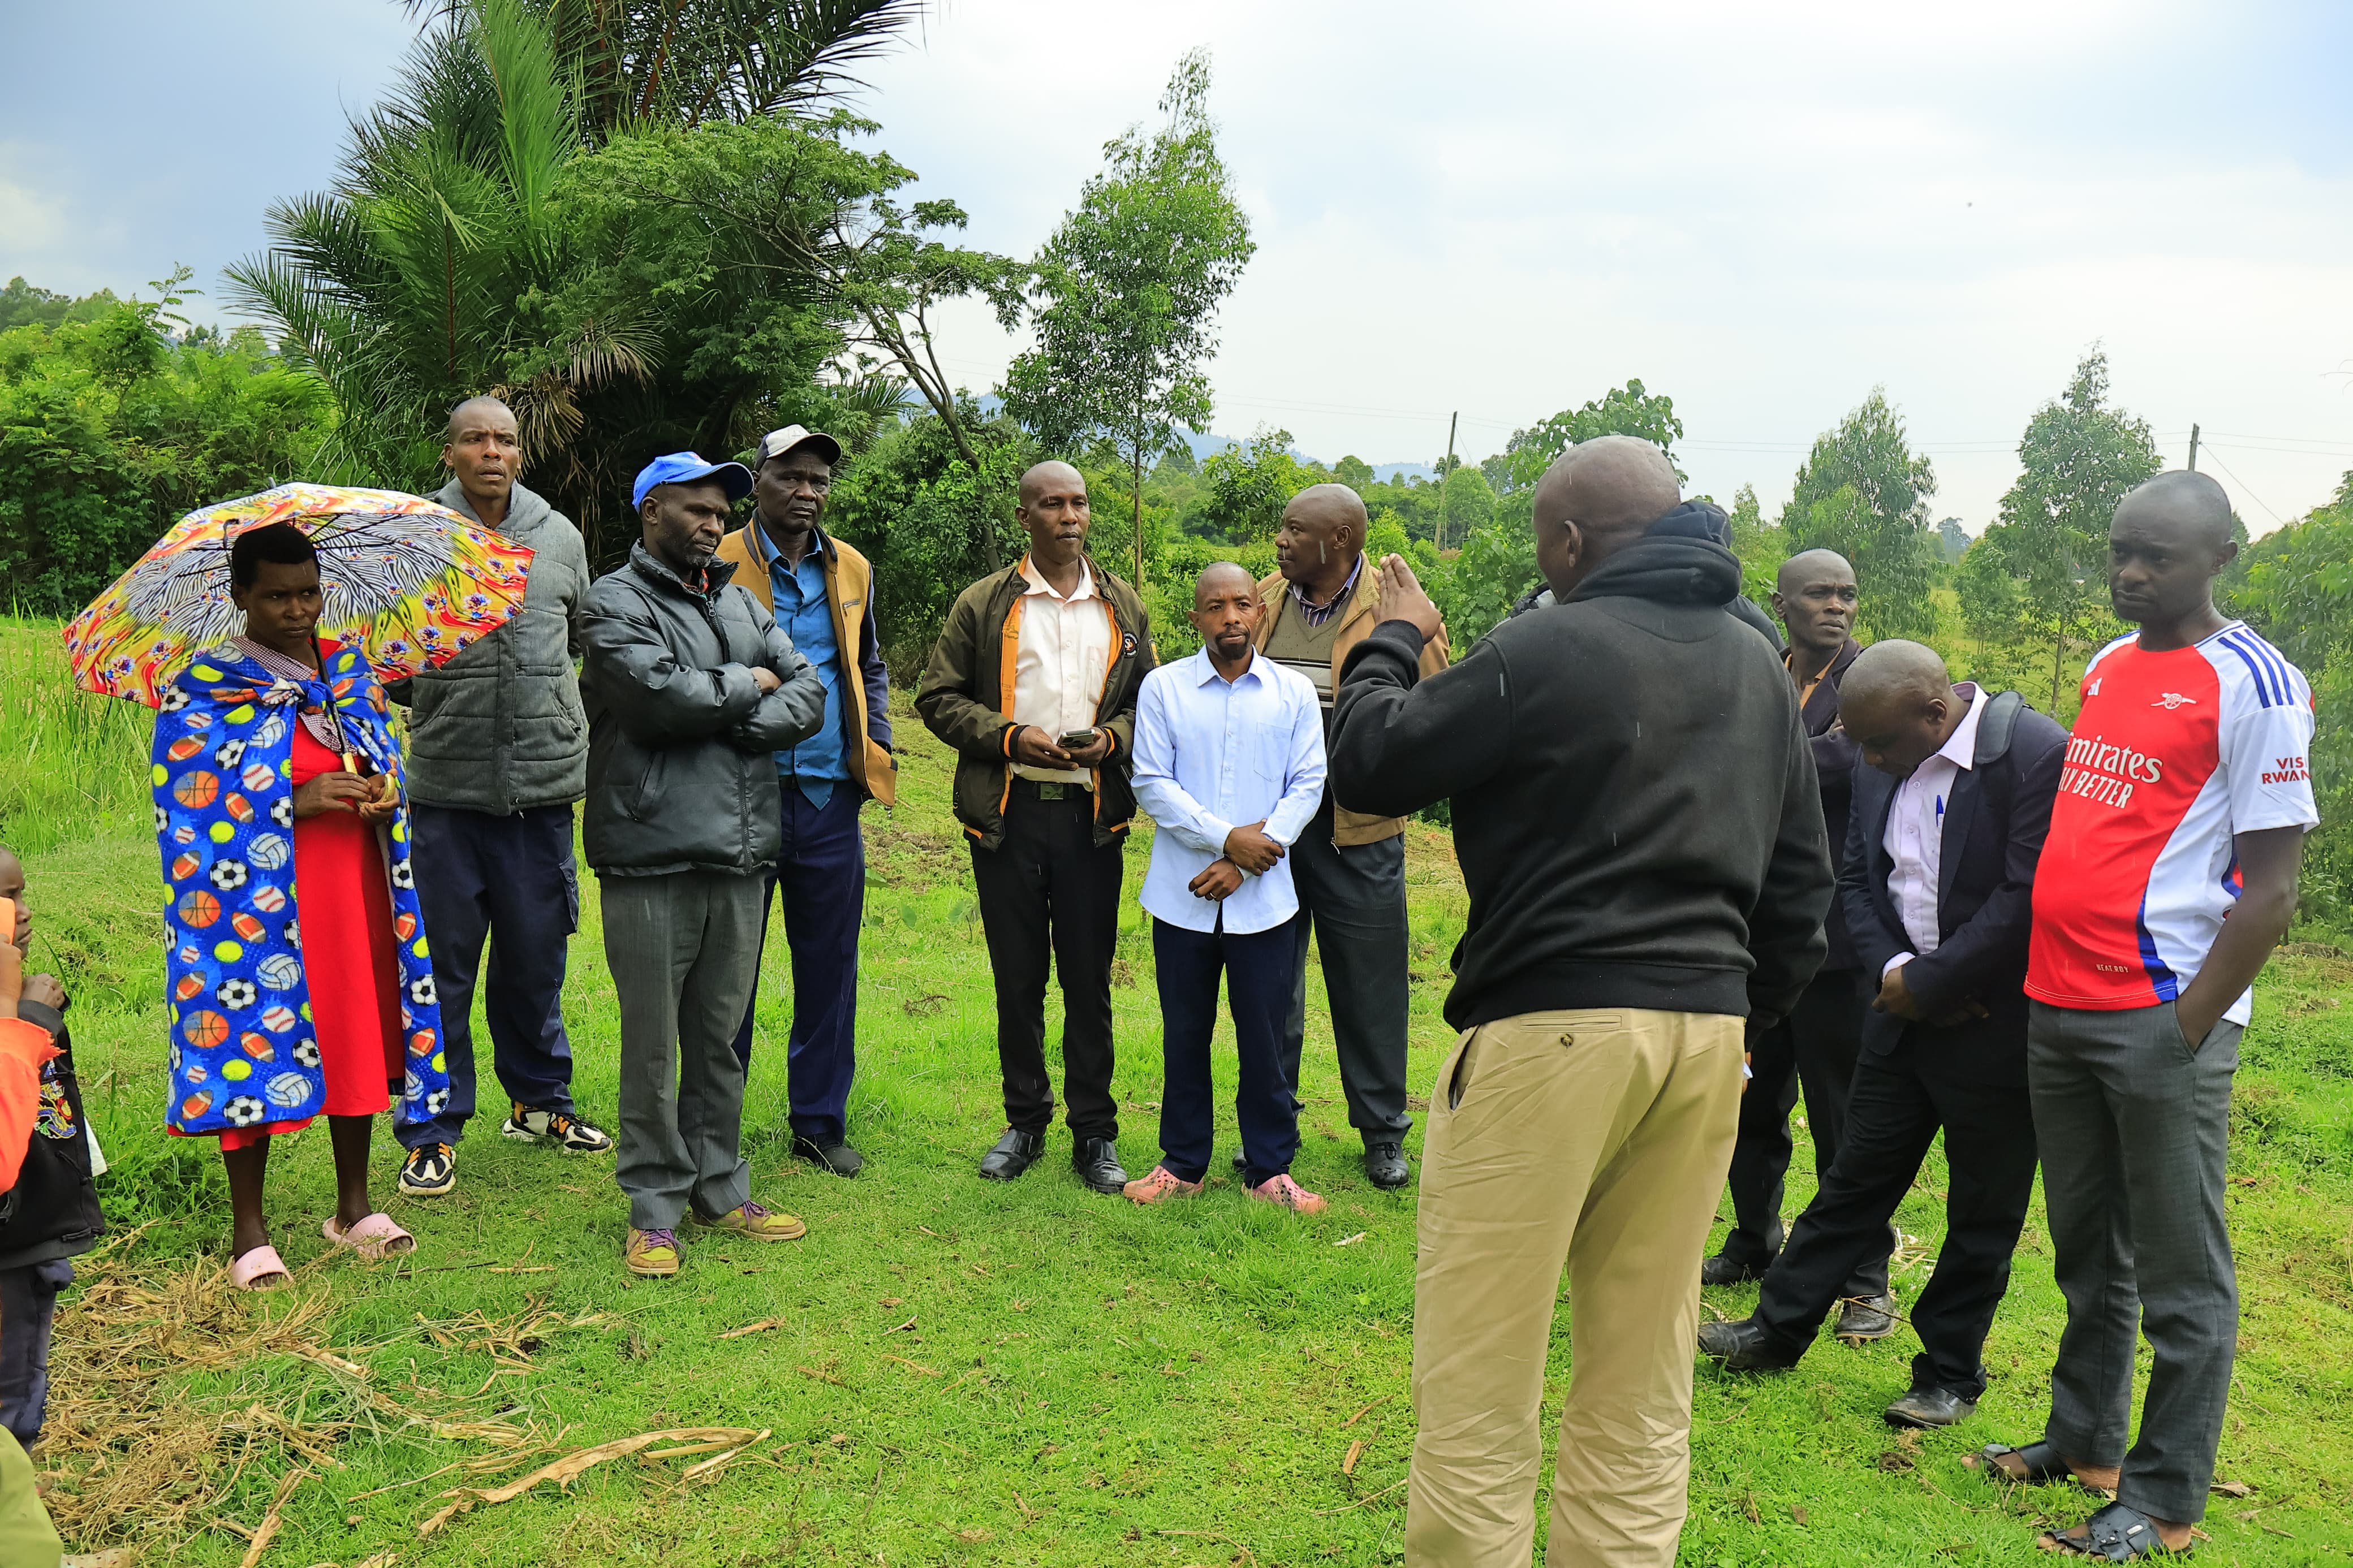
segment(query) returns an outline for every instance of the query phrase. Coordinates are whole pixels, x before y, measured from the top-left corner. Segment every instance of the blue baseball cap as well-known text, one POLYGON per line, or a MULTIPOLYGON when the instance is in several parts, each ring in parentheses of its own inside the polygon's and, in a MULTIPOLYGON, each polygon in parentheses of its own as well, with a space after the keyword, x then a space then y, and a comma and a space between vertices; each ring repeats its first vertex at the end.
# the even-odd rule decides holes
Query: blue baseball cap
POLYGON ((638 472, 634 483, 632 506, 639 509, 649 491, 659 485, 717 479, 724 487, 731 502, 742 500, 754 489, 754 476, 744 465, 731 461, 712 464, 693 452, 680 452, 659 457, 638 472))

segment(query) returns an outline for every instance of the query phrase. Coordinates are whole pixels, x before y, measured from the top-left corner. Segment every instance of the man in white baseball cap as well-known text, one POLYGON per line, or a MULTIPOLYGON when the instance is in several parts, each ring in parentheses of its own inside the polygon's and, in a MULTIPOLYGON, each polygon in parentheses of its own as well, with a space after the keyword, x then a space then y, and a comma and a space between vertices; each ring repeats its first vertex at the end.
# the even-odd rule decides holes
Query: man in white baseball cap
MULTIPOLYGON (((819 526, 841 448, 835 437, 795 424, 767 434, 754 455, 754 518, 721 542, 718 558, 736 564, 735 581, 766 606, 822 680, 827 706, 818 731, 776 756, 784 846, 769 887, 780 889, 793 976, 786 1067, 795 1152, 834 1174, 854 1177, 863 1159, 846 1139, 846 1109, 854 1074, 858 940, 862 919, 865 864, 859 813, 869 797, 891 805, 896 793, 886 671, 880 651, 871 566, 863 555, 819 526)), ((735 1039, 735 1054, 750 1068, 757 989, 735 1039)))

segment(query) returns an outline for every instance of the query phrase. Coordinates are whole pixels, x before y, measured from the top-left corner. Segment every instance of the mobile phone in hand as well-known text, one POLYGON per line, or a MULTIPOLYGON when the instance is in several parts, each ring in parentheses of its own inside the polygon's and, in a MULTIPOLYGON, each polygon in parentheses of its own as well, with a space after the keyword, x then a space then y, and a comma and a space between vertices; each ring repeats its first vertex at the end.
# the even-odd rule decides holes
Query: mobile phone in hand
POLYGON ((1086 749, 1094 743, 1097 734, 1097 730, 1091 728, 1066 732, 1057 741, 1058 747, 1065 751, 1074 752, 1086 749))

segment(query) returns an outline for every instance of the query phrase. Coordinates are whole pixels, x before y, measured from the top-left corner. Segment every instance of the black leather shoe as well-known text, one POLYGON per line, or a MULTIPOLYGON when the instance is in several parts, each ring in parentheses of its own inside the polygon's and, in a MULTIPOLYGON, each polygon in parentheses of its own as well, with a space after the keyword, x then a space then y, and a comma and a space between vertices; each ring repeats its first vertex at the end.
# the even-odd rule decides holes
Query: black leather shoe
POLYGON ((792 1150, 796 1156, 807 1160, 833 1174, 847 1178, 857 1176, 862 1168, 862 1158, 859 1152, 841 1140, 823 1144, 810 1138, 796 1136, 792 1150))
POLYGON ((1247 1161, 1243 1152, 1237 1151, 1231 1157, 1231 1168, 1238 1173, 1245 1173, 1247 1169, 1247 1161))
POLYGON ((1121 1195, 1129 1177, 1120 1163, 1114 1140, 1098 1137, 1079 1139, 1074 1148, 1072 1163, 1074 1170, 1082 1183, 1094 1191, 1110 1195, 1121 1195))
POLYGON ((1883 1295, 1868 1300, 1848 1300, 1844 1304, 1834 1333, 1837 1338, 1851 1347, 1889 1337, 1894 1331, 1896 1322, 1894 1316, 1895 1303, 1892 1296, 1883 1295))
POLYGON ((1973 1415, 1977 1402, 1941 1386, 1917 1386, 1885 1408, 1883 1415, 1889 1426, 1902 1428, 1935 1428, 1954 1425, 1973 1415))
POLYGON ((1395 1190, 1405 1186, 1411 1179, 1411 1171, 1398 1142, 1384 1141, 1366 1144, 1364 1155, 1364 1167, 1372 1184, 1380 1190, 1395 1190))
POLYGON ((1704 1286, 1725 1286, 1761 1280, 1769 1265, 1753 1265, 1736 1259, 1725 1254, 1719 1254, 1704 1258, 1701 1266, 1701 1281, 1704 1286))
POLYGON ((1712 1321, 1700 1326, 1697 1336, 1700 1350, 1721 1363, 1726 1370, 1741 1372, 1771 1372, 1787 1370, 1796 1365, 1799 1359, 1752 1319, 1731 1321, 1712 1321))
POLYGON ((978 1173, 984 1180, 1010 1181, 1018 1177, 1043 1153, 1043 1135, 1008 1128, 980 1163, 978 1173))

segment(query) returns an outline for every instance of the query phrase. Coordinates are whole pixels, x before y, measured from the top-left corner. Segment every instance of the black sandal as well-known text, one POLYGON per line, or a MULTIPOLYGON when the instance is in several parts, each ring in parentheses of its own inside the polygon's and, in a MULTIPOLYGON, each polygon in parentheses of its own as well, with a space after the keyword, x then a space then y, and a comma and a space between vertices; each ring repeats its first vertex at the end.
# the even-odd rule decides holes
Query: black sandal
POLYGON ((2048 1532, 2040 1539, 2046 1549, 2105 1562, 2126 1563, 2157 1556, 2189 1557, 2193 1550, 2186 1547, 2179 1551, 2165 1546, 2153 1521, 2141 1512, 2116 1501, 2098 1510, 2084 1522, 2085 1539, 2077 1542, 2060 1532, 2048 1532))
POLYGON ((2039 1441, 2019 1448, 1999 1444, 1987 1444, 1975 1458, 1963 1463, 1982 1470, 1989 1479, 2019 1484, 2037 1485, 2074 1479, 2073 1472, 2063 1456, 2046 1441, 2039 1441), (2024 1468, 2016 1474, 2001 1467, 2000 1460, 2015 1455, 2024 1468))

